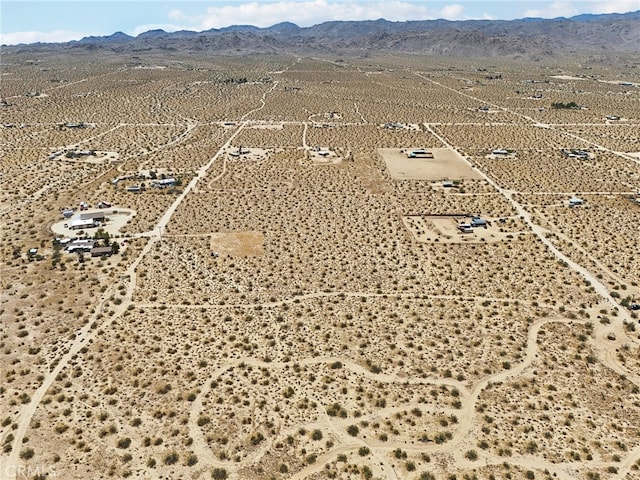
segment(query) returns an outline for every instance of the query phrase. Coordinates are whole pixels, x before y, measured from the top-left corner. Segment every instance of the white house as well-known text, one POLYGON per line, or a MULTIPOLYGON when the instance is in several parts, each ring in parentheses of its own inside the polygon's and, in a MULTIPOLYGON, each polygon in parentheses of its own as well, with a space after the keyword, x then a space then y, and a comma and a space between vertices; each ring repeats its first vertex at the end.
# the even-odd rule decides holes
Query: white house
POLYGON ((82 229, 89 228, 95 228, 99 226, 100 222, 92 218, 82 219, 79 218, 74 220, 70 223, 68 228, 72 230, 82 229))

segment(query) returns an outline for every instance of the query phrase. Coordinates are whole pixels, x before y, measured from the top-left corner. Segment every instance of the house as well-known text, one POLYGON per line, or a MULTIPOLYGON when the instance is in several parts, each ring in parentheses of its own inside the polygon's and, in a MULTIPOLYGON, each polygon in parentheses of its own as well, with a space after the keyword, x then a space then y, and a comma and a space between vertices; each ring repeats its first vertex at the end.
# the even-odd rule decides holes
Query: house
POLYGON ((567 158, 571 158, 588 159, 589 157, 589 153, 583 150, 577 149, 563 149, 562 152, 567 158))
POLYGON ((156 188, 163 188, 175 186, 178 183, 176 179, 172 177, 168 177, 170 178, 164 178, 159 180, 155 180, 150 183, 151 187, 156 188))
POLYGON ((90 220, 102 222, 105 221, 105 214, 102 210, 101 212, 83 213, 80 216, 80 220, 90 220))
POLYGON ((490 152, 494 155, 508 155, 509 153, 509 151, 505 149, 495 149, 490 152))
POLYGON ((96 242, 92 239, 85 239, 83 240, 75 240, 70 242, 64 247, 66 251, 70 253, 81 252, 89 252, 94 246, 96 242))
POLYGON ((100 222, 91 218, 87 219, 78 219, 74 220, 69 224, 68 228, 72 230, 82 229, 87 228, 95 228, 99 226, 100 222))
POLYGON ((138 193, 142 191, 142 190, 141 186, 137 185, 133 185, 128 187, 127 187, 126 191, 129 192, 138 193))
POLYGON ((425 150, 426 149, 415 149, 407 152, 407 157, 410 158, 426 158, 433 159, 434 157, 433 153, 425 150))
POLYGON ((95 247, 91 248, 90 253, 91 253, 91 257, 98 257, 111 256, 113 252, 111 246, 104 246, 100 247, 95 247))
POLYGON ((452 181, 443 181, 442 186, 445 188, 454 188, 455 186, 454 182, 452 181))
POLYGON ((480 217, 473 217, 471 221, 471 226, 474 227, 484 227, 486 228, 488 224, 487 220, 484 219, 480 217))
POLYGON ((164 188, 170 186, 175 186, 176 182, 176 179, 171 177, 172 178, 167 178, 151 182, 151 186, 155 188, 164 188))
POLYGON ((570 207, 579 206, 584 204, 584 200, 577 197, 571 197, 568 202, 570 207))
POLYGON ((237 151, 233 152, 230 152, 230 155, 236 157, 237 157, 251 153, 249 152, 251 151, 247 149, 243 149, 242 146, 239 146, 237 151))

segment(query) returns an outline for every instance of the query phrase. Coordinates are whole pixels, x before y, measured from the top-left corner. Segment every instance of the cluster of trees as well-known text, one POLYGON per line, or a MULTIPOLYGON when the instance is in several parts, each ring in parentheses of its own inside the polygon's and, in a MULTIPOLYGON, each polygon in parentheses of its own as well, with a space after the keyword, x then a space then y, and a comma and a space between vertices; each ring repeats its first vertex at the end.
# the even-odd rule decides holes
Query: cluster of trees
POLYGON ((556 102, 551 104, 551 107, 555 109, 580 109, 581 107, 576 103, 572 101, 572 102, 565 103, 561 102, 556 102))
POLYGON ((94 235, 94 239, 98 240, 102 240, 104 246, 111 246, 112 251, 113 255, 119 253, 120 246, 117 241, 111 241, 110 233, 100 228, 94 235))

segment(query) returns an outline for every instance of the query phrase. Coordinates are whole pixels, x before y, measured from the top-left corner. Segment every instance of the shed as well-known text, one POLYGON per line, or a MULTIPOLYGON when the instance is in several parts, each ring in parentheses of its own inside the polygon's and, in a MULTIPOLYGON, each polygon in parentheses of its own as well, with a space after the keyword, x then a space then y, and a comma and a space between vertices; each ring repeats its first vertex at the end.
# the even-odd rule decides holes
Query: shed
POLYGON ((582 205, 584 204, 584 200, 577 197, 571 197, 568 202, 570 207, 582 205))

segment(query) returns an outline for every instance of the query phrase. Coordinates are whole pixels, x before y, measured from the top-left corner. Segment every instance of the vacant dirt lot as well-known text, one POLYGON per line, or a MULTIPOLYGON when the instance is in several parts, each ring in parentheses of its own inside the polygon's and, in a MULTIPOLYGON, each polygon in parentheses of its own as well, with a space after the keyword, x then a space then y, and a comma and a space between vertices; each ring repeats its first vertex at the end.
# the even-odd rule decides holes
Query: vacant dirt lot
POLYGON ((230 232, 226 233, 215 233, 211 234, 211 251, 220 255, 226 255, 235 257, 254 256, 259 256, 264 254, 264 235, 260 232, 230 232))
POLYGON ((433 154, 433 158, 409 158, 406 153, 420 147, 401 149, 382 148, 378 150, 384 161, 392 178, 400 180, 448 180, 477 179, 481 178, 456 151, 445 148, 430 148, 425 150, 433 154))

